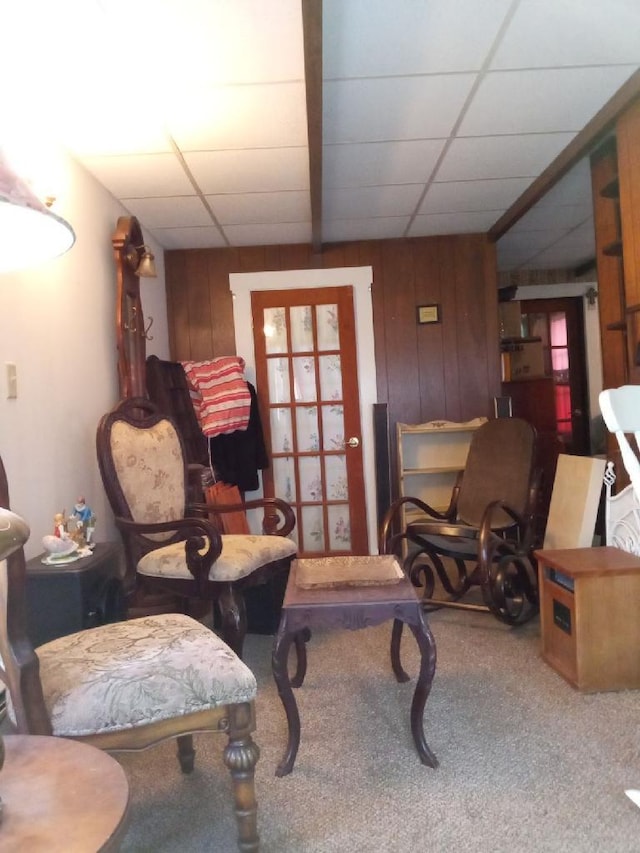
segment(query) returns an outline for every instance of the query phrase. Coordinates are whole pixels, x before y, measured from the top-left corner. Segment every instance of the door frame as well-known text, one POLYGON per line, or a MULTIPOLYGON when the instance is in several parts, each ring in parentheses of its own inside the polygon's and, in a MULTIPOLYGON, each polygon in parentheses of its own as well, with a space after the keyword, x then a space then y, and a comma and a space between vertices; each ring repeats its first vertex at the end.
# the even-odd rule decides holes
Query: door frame
POLYGON ((600 413, 599 400, 599 392, 603 390, 602 369, 602 358, 599 317, 599 312, 597 301, 595 305, 590 304, 585 293, 591 288, 597 288, 597 281, 583 281, 544 285, 518 286, 515 297, 519 301, 524 301, 581 296, 584 301, 584 317, 585 351, 587 372, 588 394, 591 418, 600 413))
POLYGON ((260 290, 311 289, 327 287, 351 286, 353 290, 356 325, 356 343, 359 384, 359 403, 361 424, 367 523, 368 547, 369 553, 377 553, 377 506, 373 417, 373 406, 377 401, 377 378, 375 366, 375 352, 373 328, 373 312, 371 292, 373 281, 373 266, 239 273, 230 273, 229 280, 232 295, 236 354, 245 359, 245 374, 249 382, 256 383, 255 357, 251 316, 251 292, 260 290))

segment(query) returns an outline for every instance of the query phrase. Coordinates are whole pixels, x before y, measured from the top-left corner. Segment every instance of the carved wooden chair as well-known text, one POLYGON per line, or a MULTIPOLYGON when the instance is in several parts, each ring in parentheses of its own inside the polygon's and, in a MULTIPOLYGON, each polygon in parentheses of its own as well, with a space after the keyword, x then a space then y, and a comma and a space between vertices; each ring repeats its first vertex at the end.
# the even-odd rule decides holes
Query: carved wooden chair
MULTIPOLYGON (((193 733, 207 731, 227 734, 228 742, 224 750, 224 761, 231 774, 239 836, 238 845, 242 851, 258 850, 257 811, 254 788, 254 770, 260 752, 251 735, 255 728, 256 681, 251 671, 222 640, 198 622, 182 614, 165 614, 101 626, 56 639, 34 650, 26 631, 25 556, 21 545, 0 564, 0 677, 8 692, 7 710, 11 728, 21 734, 51 735, 81 740, 108 751, 145 749, 169 738, 177 738, 179 762, 183 773, 191 773, 194 763, 193 733)), ((6 477, 0 460, 0 506, 9 508, 6 477)))
MULTIPOLYGON (((246 608, 242 591, 252 586, 265 583, 276 574, 288 571, 298 545, 286 535, 293 529, 295 518, 290 505, 276 498, 264 498, 244 503, 244 507, 269 507, 268 519, 279 519, 279 527, 271 526, 260 535, 222 535, 216 520, 221 509, 204 503, 187 503, 187 460, 181 436, 173 419, 159 412, 152 402, 143 398, 130 398, 119 403, 101 419, 97 432, 97 455, 103 483, 124 543, 127 565, 126 589, 132 589, 136 582, 167 591, 186 599, 208 599, 219 613, 222 638, 241 657, 246 629, 246 608)), ((229 512, 239 509, 233 505, 226 508, 229 512)))
POLYGON ((509 625, 524 622, 536 613, 538 601, 536 576, 529 559, 513 559, 514 553, 530 558, 534 544, 534 519, 539 477, 534 468, 536 437, 535 429, 521 418, 491 419, 473 433, 464 472, 460 472, 447 509, 440 512, 418 498, 409 496, 396 500, 387 511, 381 527, 379 546, 381 553, 402 553, 405 569, 415 584, 423 588, 423 603, 426 610, 444 606, 488 611, 509 625), (481 587, 482 604, 461 600, 473 587, 481 587), (398 529, 403 506, 420 511, 409 515, 404 529, 398 529), (436 592, 436 578, 442 591, 436 592))

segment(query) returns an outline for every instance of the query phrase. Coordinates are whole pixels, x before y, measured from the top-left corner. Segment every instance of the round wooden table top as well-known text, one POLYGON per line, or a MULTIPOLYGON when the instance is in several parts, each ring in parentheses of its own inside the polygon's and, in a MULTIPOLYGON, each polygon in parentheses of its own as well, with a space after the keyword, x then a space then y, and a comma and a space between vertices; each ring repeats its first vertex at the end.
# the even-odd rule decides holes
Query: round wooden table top
POLYGON ((116 760, 95 747, 63 738, 25 735, 8 735, 3 737, 5 749, 5 761, 0 773, 0 795, 2 802, 2 821, 0 825, 0 851, 28 851, 32 853, 91 853, 116 849, 125 834, 129 795, 128 781, 122 768, 116 760))

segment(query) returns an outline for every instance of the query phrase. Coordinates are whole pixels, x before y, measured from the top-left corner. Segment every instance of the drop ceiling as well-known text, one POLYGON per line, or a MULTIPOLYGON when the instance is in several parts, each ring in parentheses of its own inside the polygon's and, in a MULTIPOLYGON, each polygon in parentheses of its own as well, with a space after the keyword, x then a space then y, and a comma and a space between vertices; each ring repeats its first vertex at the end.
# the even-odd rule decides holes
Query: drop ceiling
MULTIPOLYGON (((57 0, 22 0, 4 14, 6 30, 29 33, 29 70, 19 79, 4 70, 4 80, 13 79, 6 113, 19 122, 34 116, 166 249, 345 241, 489 231, 640 67, 640 3, 636 0, 323 0, 57 0), (311 73, 320 67, 315 51, 322 50, 322 78, 314 82, 311 73), (322 13, 322 32, 309 33, 319 9, 322 13)), ((582 160, 497 242, 500 270, 578 267, 595 255, 588 161, 582 160)), ((24 57, 26 40, 18 38, 4 50, 0 65, 24 57)))

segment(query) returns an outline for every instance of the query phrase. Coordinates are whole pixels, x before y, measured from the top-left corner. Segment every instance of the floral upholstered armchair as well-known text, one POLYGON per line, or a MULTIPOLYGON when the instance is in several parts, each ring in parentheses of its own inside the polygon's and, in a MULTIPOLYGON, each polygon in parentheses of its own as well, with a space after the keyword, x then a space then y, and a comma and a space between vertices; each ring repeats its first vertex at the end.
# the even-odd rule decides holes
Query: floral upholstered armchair
POLYGON ((103 483, 125 546, 129 587, 142 583, 171 592, 185 599, 200 598, 210 600, 219 612, 222 637, 241 657, 246 629, 246 612, 243 589, 265 582, 278 573, 287 572, 298 546, 288 535, 296 521, 289 505, 276 498, 265 498, 255 502, 269 507, 268 517, 278 516, 282 523, 270 532, 279 535, 221 534, 216 508, 206 503, 187 504, 188 477, 187 463, 181 436, 172 418, 160 413, 154 404, 144 398, 130 398, 122 401, 100 421, 97 433, 97 452, 103 483))

